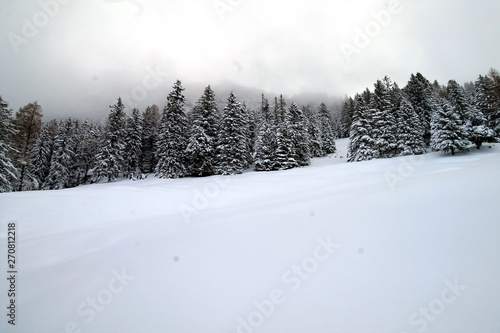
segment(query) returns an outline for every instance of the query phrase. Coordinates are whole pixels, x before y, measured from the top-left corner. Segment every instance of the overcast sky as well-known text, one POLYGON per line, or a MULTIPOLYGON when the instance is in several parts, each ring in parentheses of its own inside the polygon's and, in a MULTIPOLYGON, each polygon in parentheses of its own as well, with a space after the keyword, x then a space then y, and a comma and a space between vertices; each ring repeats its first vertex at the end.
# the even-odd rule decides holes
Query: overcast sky
MULTIPOLYGON (((163 105, 173 83, 178 78, 188 87, 225 83, 262 89, 276 94, 322 93, 339 96, 351 95, 373 85, 376 80, 387 74, 401 86, 405 85, 411 73, 419 71, 431 80, 437 79, 442 85, 452 78, 460 82, 475 80, 479 74, 485 74, 492 67, 500 69, 500 1, 494 0, 197 0, 0 0, 0 30, 2 37, 0 47, 0 93, 14 110, 32 101, 38 100, 47 115, 92 113, 100 109, 107 114, 107 107, 119 96, 129 96, 129 103, 143 108, 152 103, 163 105)), ((200 90, 191 93, 198 96, 202 94, 200 90)))

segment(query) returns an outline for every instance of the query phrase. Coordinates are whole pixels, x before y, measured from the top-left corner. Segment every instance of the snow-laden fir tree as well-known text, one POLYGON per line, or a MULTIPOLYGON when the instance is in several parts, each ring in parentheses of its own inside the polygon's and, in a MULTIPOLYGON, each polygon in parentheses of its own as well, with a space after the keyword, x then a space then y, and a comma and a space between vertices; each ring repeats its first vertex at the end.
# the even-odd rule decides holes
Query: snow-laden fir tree
POLYGON ((473 127, 472 129, 472 120, 474 117, 474 111, 469 99, 463 87, 462 87, 454 80, 449 80, 447 87, 447 97, 450 104, 455 109, 461 120, 463 126, 468 138, 472 136, 473 127))
POLYGON ((209 84, 205 89, 203 94, 194 107, 189 117, 190 121, 189 137, 186 152, 189 160, 190 174, 194 176, 206 176, 213 175, 216 164, 216 153, 217 127, 219 119, 219 113, 213 90, 209 84))
POLYGON ((248 132, 246 127, 247 125, 247 117, 241 104, 236 99, 235 95, 231 92, 227 100, 227 103, 222 112, 218 130, 218 134, 216 151, 217 165, 215 169, 216 174, 225 175, 241 174, 248 166, 248 140, 246 136, 248 132))
POLYGON ((50 167, 49 174, 42 187, 45 190, 56 190, 70 187, 71 183, 71 173, 73 165, 72 164, 74 160, 74 151, 72 150, 75 145, 74 137, 75 127, 73 122, 70 118, 64 122, 61 122, 58 127, 58 132, 55 138, 54 149, 50 163, 50 167))
POLYGON ((370 108, 370 98, 371 94, 368 90, 363 94, 365 98, 361 95, 356 95, 355 100, 355 110, 353 116, 350 134, 347 157, 349 162, 353 162, 366 161, 375 158, 376 150, 375 142, 372 136, 373 131, 372 126, 372 114, 374 110, 370 108))
POLYGON ((127 119, 127 124, 126 128, 127 134, 125 141, 125 151, 124 172, 124 176, 130 179, 136 180, 137 179, 142 179, 141 165, 142 155, 142 142, 143 132, 141 115, 138 109, 134 108, 131 115, 127 119))
POLYGON ((40 135, 37 140, 31 155, 31 170, 30 172, 33 176, 39 186, 44 184, 49 174, 52 156, 54 151, 55 141, 58 131, 58 124, 56 120, 52 120, 43 125, 40 135))
POLYGON ((30 190, 36 188, 36 181, 30 173, 31 153, 38 137, 42 126, 42 108, 37 102, 33 102, 19 109, 15 116, 14 125, 16 131, 12 137, 13 152, 13 163, 18 171, 18 181, 16 187, 17 191, 30 190))
POLYGON ((336 152, 335 137, 332 124, 331 117, 326 104, 321 103, 319 108, 318 117, 318 121, 321 134, 321 138, 323 154, 326 155, 331 154, 336 152))
POLYGON ((277 148, 274 113, 271 111, 268 100, 262 94, 261 107, 259 116, 258 131, 256 146, 255 171, 270 171, 274 169, 275 159, 276 159, 275 155, 277 148))
MULTIPOLYGON (((488 76, 484 76, 480 75, 475 84, 475 92, 474 97, 475 105, 483 114, 487 120, 487 126, 494 130, 497 126, 500 130, 500 124, 496 117, 500 110, 500 96, 497 95, 495 91, 494 81, 488 76)), ((496 132, 496 135, 500 135, 500 132, 496 132)))
POLYGON ((11 138, 14 136, 15 132, 12 115, 12 111, 8 107, 8 103, 0 97, 0 193, 13 191, 15 184, 17 181, 17 170, 12 162, 11 157, 13 153, 11 145, 11 138))
POLYGON ((93 182, 99 182, 101 179, 106 178, 108 182, 112 182, 122 173, 124 165, 125 149, 125 140, 127 135, 126 126, 126 115, 124 111, 125 107, 120 97, 115 105, 110 106, 110 111, 101 141, 98 153, 96 157, 96 164, 93 170, 93 182))
POLYGON ((291 157, 297 162, 298 166, 306 166, 310 164, 310 148, 309 135, 308 135, 305 117, 300 108, 294 103, 292 103, 288 110, 286 117, 286 125, 288 128, 288 132, 293 145, 291 157))
POLYGON ((344 103, 341 111, 340 122, 341 126, 340 131, 340 136, 341 138, 345 138, 349 137, 352 120, 355 109, 355 102, 353 98, 349 97, 344 103))
POLYGON ((393 98, 393 84, 387 76, 383 80, 379 80, 375 83, 375 87, 373 95, 373 104, 375 111, 372 116, 372 138, 374 139, 377 149, 376 158, 390 158, 397 155, 397 140, 395 134, 396 121, 395 116, 393 98))
POLYGON ((189 173, 187 162, 186 150, 188 142, 188 120, 184 110, 185 98, 183 94, 183 89, 181 81, 177 80, 167 98, 167 104, 164 108, 160 126, 157 153, 158 163, 155 170, 156 177, 161 178, 178 178, 187 176, 189 173))
POLYGON ((422 118, 418 115, 410 102, 405 98, 401 92, 399 92, 396 112, 396 120, 397 122, 396 126, 397 154, 399 156, 418 155, 426 152, 426 143, 424 137, 425 131, 425 127, 422 123, 422 118))
POLYGON ((100 125, 93 124, 86 120, 82 125, 77 135, 74 166, 75 170, 74 171, 74 180, 75 186, 86 183, 89 176, 89 172, 93 167, 98 153, 100 140, 102 135, 100 125))
POLYGON ((153 104, 152 106, 148 106, 143 113, 142 118, 143 118, 142 123, 143 132, 142 143, 142 151, 143 153, 141 163, 141 171, 146 174, 154 172, 155 168, 157 164, 157 158, 156 154, 157 148, 158 135, 161 118, 162 116, 157 105, 153 104))
POLYGON ((287 124, 283 122, 278 125, 277 130, 276 138, 277 148, 275 156, 274 170, 285 170, 293 168, 300 166, 298 162, 293 156, 294 152, 294 145, 290 135, 288 126, 285 125, 287 124))
POLYGON ((248 109, 245 103, 243 103, 242 106, 245 117, 246 116, 245 120, 246 122, 245 129, 246 127, 247 148, 247 162, 249 166, 254 163, 255 149, 257 137, 257 113, 253 109, 248 109))
POLYGON ((407 85, 403 90, 415 111, 420 118, 420 122, 424 129, 424 139, 427 145, 430 143, 430 124, 432 115, 437 108, 435 92, 431 84, 420 72, 415 75, 413 73, 407 85))
POLYGON ((316 115, 313 111, 310 106, 303 106, 302 110, 305 117, 306 126, 309 139, 309 149, 311 158, 318 157, 322 157, 325 155, 322 148, 321 131, 319 127, 318 119, 316 115))
POLYGON ((465 129, 461 117, 454 107, 448 101, 444 100, 440 104, 440 106, 433 115, 431 123, 431 146, 433 150, 440 151, 445 153, 450 152, 454 156, 456 151, 468 150, 471 143, 468 139, 468 133, 465 129))

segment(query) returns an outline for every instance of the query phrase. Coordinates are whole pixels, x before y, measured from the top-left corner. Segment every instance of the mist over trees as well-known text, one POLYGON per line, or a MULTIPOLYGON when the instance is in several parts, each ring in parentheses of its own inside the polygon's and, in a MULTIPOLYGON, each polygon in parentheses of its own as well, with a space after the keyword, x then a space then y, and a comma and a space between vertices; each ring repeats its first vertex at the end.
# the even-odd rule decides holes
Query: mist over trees
POLYGON ((429 81, 420 73, 412 74, 405 87, 401 88, 388 77, 376 81, 373 87, 329 106, 321 101, 314 104, 300 105, 281 96, 275 97, 270 101, 263 93, 258 104, 248 107, 232 91, 224 102, 208 85, 196 103, 187 105, 182 82, 176 81, 166 99, 163 111, 156 105, 148 106, 142 113, 140 109, 126 110, 120 98, 110 108, 105 124, 68 118, 43 122, 43 109, 37 102, 29 103, 14 114, 4 99, 0 96, 0 192, 61 189, 103 181, 111 182, 120 177, 139 180, 151 175, 162 178, 201 177, 215 175, 236 175, 252 167, 255 171, 275 171, 308 166, 312 158, 323 157, 336 152, 335 139, 349 138, 347 161, 353 162, 420 154, 433 150, 452 154, 469 149, 474 145, 479 149, 484 142, 497 142, 500 132, 500 74, 494 68, 486 75, 480 75, 476 81, 461 85, 452 79, 445 85, 429 81))

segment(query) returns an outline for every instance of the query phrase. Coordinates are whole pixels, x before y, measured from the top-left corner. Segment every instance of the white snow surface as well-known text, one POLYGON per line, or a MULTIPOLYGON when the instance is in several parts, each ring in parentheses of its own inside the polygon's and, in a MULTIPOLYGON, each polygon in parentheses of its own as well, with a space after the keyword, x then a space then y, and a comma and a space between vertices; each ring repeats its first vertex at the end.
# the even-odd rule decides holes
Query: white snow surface
POLYGON ((45 333, 80 332, 112 333, 162 332, 179 333, 303 333, 414 332, 487 333, 500 332, 500 145, 451 156, 433 152, 419 157, 407 157, 346 164, 346 140, 337 140, 338 153, 315 161, 308 167, 279 172, 259 173, 251 171, 235 176, 160 180, 151 175, 143 181, 122 180, 64 190, 0 194, 0 266, 7 276, 7 223, 15 220, 17 227, 17 267, 16 326, 7 323, 7 286, 5 276, 0 284, 1 323, 0 332, 45 333))

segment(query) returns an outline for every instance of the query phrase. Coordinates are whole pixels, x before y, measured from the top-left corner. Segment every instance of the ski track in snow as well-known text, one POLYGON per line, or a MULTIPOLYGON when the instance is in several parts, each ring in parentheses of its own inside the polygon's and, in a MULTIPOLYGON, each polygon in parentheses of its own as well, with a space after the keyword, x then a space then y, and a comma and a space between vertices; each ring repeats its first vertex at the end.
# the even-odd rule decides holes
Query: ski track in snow
MULTIPOLYGON (((337 140, 338 153, 322 159, 315 159, 309 167, 278 172, 260 173, 249 171, 237 176, 160 180, 151 175, 146 180, 135 182, 121 180, 111 184, 88 185, 66 190, 0 194, 0 254, 5 258, 6 223, 16 220, 18 231, 18 314, 16 328, 6 324, 5 313, 0 324, 0 332, 66 332, 70 326, 82 332, 245 332, 354 332, 499 332, 500 282, 500 209, 496 202, 500 186, 500 149, 494 146, 452 156, 430 153, 413 160, 407 157, 348 164, 345 160, 347 140, 337 140), (304 277, 294 274, 291 267, 311 261, 320 242, 328 239, 340 245, 304 277), (281 291, 281 302, 261 311, 256 304, 267 304, 273 291, 281 291), (119 285, 115 276, 124 273, 128 278, 117 293, 108 291, 119 285), (452 295, 448 286, 456 281, 467 288, 452 295), (181 207, 196 207, 200 207, 186 220, 181 207), (392 187, 387 175, 399 177, 392 187), (252 315, 261 321, 248 324, 252 315), (98 299, 96 309, 87 302, 98 299), (422 309, 430 311, 427 316, 421 313, 422 309)), ((6 259, 0 265, 6 273, 6 259)))

